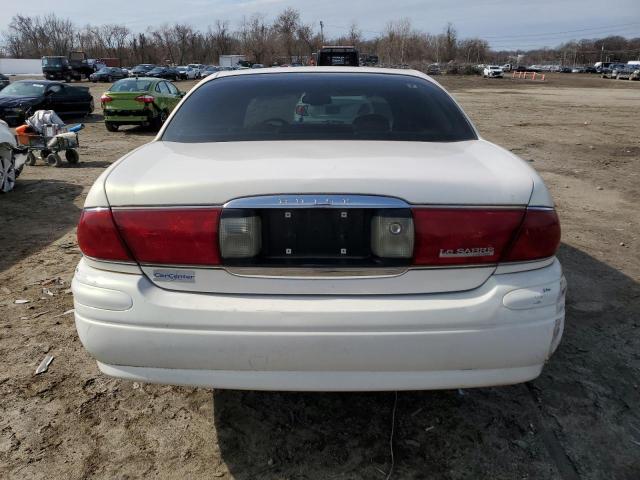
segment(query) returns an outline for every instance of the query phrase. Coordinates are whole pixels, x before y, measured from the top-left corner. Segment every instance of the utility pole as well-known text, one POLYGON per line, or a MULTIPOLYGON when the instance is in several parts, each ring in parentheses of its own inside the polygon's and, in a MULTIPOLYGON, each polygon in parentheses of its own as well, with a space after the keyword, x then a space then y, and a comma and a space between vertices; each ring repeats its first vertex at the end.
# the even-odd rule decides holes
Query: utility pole
POLYGON ((321 34, 321 42, 323 46, 324 44, 324 32, 323 34, 324 24, 322 20, 318 23, 320 24, 321 34))

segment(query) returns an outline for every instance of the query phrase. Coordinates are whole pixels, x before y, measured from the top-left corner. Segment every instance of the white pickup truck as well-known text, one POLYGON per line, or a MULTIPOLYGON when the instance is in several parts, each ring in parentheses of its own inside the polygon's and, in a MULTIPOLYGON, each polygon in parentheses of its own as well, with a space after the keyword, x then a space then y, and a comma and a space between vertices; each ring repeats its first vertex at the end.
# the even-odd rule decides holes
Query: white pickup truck
POLYGON ((486 78, 503 78, 504 76, 504 72, 501 66, 489 65, 484 68, 483 73, 483 77, 486 78))

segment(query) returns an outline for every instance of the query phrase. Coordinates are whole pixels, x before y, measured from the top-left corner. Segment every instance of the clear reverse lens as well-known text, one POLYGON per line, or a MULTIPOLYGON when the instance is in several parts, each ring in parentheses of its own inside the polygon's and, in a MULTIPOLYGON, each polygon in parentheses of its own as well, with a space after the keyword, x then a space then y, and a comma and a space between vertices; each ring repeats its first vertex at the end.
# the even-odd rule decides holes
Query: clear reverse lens
POLYGON ((220 224, 220 244, 221 256, 224 258, 247 258, 255 256, 260 252, 261 246, 261 224, 260 217, 252 215, 248 216, 225 215, 224 212, 220 224))
POLYGON ((413 254, 414 242, 414 228, 413 221, 410 215, 395 211, 381 211, 372 217, 371 232, 371 245, 373 254, 379 257, 386 258, 411 258, 413 254))

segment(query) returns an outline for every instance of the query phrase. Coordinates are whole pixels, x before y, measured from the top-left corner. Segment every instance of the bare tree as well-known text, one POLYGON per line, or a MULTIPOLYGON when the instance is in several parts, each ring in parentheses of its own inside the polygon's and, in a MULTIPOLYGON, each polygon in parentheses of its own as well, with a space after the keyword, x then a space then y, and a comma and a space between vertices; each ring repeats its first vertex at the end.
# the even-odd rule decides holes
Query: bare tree
POLYGON ((443 42, 444 52, 444 60, 447 61, 455 60, 457 52, 457 33, 455 29, 451 23, 448 23, 442 38, 443 42))
POLYGON ((288 8, 279 14, 274 23, 273 28, 278 37, 283 49, 283 53, 287 55, 287 61, 291 63, 296 50, 296 33, 300 26, 300 15, 298 11, 292 8, 288 8))
POLYGON ((246 17, 242 22, 239 34, 243 50, 251 56, 256 63, 264 63, 273 56, 274 49, 275 35, 274 29, 266 23, 263 15, 256 14, 247 20, 246 17))
POLYGON ((479 38, 459 39, 455 28, 450 22, 440 34, 434 35, 414 29, 407 18, 388 22, 383 34, 367 39, 354 21, 341 37, 324 39, 314 27, 303 22, 299 11, 287 7, 273 21, 261 15, 245 18, 237 32, 232 30, 226 20, 216 20, 204 33, 187 24, 167 24, 157 27, 151 27, 145 32, 133 32, 121 24, 86 25, 78 28, 70 20, 51 14, 40 16, 15 15, 0 36, 0 54, 17 58, 36 58, 46 55, 67 55, 70 50, 82 49, 92 58, 118 57, 122 64, 158 63, 218 62, 221 54, 240 53, 259 63, 270 63, 275 59, 287 62, 307 60, 325 41, 329 44, 352 44, 364 53, 376 54, 389 64, 408 64, 420 69, 433 62, 457 62, 468 63, 519 61, 534 63, 588 64, 599 60, 622 61, 640 58, 640 38, 626 38, 619 36, 565 42, 556 48, 535 49, 524 52, 517 50, 492 50, 487 41, 479 38))
POLYGON ((207 44, 214 55, 213 61, 218 62, 221 55, 234 53, 232 50, 237 42, 230 30, 228 22, 218 20, 212 28, 210 25, 207 33, 207 44))
POLYGON ((348 36, 349 45, 356 46, 354 47, 359 48, 362 38, 362 31, 358 27, 357 23, 354 21, 350 24, 348 36))

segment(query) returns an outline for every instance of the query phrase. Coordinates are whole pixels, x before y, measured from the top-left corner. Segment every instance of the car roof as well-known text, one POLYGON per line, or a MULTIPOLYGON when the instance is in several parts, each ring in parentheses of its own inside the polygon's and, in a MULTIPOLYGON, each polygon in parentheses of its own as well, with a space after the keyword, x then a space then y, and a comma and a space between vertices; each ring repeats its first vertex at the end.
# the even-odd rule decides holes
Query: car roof
POLYGON ((117 83, 122 81, 133 80, 144 80, 152 82, 167 81, 167 80, 159 78, 154 77, 134 76, 132 77, 127 77, 121 79, 114 83, 117 83))
POLYGON ((438 83, 427 75, 419 71, 410 69, 397 69, 370 67, 321 66, 304 66, 293 69, 285 67, 274 67, 259 69, 223 70, 207 77, 202 82, 203 84, 214 80, 218 78, 245 75, 265 75, 280 74, 295 75, 303 73, 355 73, 377 75, 398 75, 411 76, 429 81, 436 84, 438 83))

